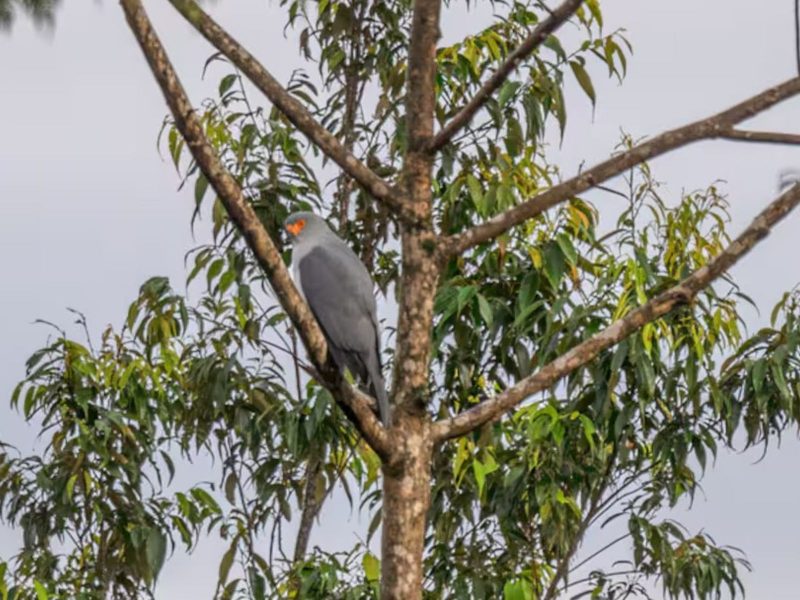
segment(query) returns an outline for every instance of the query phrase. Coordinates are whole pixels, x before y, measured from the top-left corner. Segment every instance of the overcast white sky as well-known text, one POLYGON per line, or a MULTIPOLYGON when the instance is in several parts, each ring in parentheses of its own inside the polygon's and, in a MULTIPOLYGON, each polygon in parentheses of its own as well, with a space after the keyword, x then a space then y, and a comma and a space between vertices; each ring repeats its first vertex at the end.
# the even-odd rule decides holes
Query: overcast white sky
MULTIPOLYGON (((65 2, 53 36, 42 36, 21 19, 11 35, 0 38, 0 439, 29 448, 35 432, 6 407, 12 386, 23 376, 25 358, 45 340, 48 331, 31 323, 38 317, 69 324, 68 306, 85 311, 94 333, 110 322, 118 325, 142 281, 153 275, 168 275, 178 287, 184 278, 183 255, 193 244, 188 225, 192 207, 188 194, 176 193, 177 179, 172 165, 159 158, 154 144, 166 108, 115 2, 76 2, 65 2)), ((565 174, 572 174, 584 159, 588 164, 606 157, 619 138, 620 128, 637 136, 648 135, 718 111, 794 74, 792 1, 752 2, 743 0, 602 0, 608 28, 625 27, 636 50, 623 88, 596 75, 598 106, 594 116, 579 92, 570 93, 568 130, 561 150, 553 153, 565 174)), ((797 515, 800 487, 796 469, 800 447, 792 434, 757 465, 758 452, 723 456, 704 480, 705 496, 699 496, 693 511, 678 515, 691 529, 706 528, 718 542, 743 547, 756 570, 745 577, 750 599, 795 600, 800 526, 797 515)), ((719 179, 726 179, 736 232, 775 194, 778 175, 784 169, 800 166, 800 149, 716 142, 697 145, 655 161, 656 174, 674 195, 719 179)), ((752 328, 758 327, 782 292, 800 282, 797 234, 800 216, 793 215, 734 271, 737 279, 762 307, 763 316, 747 315, 752 328)), ((217 3, 211 11, 284 82, 295 65, 295 42, 283 39, 281 10, 275 0, 240 0, 217 3)), ((210 49, 171 14, 165 2, 145 2, 195 102, 210 88, 198 78, 210 49)), ((175 556, 164 568, 158 598, 211 597, 223 546, 210 540, 191 557, 175 556)), ((340 543, 364 528, 339 502, 331 505, 314 540, 321 545, 340 543)), ((795 100, 756 119, 753 127, 800 131, 800 104, 795 100)), ((451 10, 445 17, 444 34, 485 26, 472 15, 451 10)), ((18 543, 18 534, 0 530, 0 556, 8 557, 18 543)), ((216 479, 216 473, 199 474, 198 478, 216 479)), ((604 195, 598 202, 614 202, 604 195)))

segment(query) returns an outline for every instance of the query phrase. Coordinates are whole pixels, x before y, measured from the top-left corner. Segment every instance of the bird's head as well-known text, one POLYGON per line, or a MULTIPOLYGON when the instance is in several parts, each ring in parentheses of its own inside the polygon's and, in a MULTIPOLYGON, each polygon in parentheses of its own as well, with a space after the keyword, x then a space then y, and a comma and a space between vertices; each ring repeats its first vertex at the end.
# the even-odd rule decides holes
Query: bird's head
POLYGON ((284 222, 284 228, 288 233, 291 241, 296 242, 308 238, 316 233, 324 233, 328 228, 327 224, 322 218, 311 212, 297 212, 290 215, 284 222))

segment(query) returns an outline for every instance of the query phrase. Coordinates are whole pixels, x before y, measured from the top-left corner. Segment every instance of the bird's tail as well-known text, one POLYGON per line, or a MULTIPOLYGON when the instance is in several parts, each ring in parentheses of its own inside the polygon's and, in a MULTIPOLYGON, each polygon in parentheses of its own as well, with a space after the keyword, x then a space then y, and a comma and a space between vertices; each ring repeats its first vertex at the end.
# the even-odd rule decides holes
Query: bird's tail
POLYGON ((384 427, 388 428, 391 423, 391 418, 389 402, 384 380, 378 363, 369 366, 369 386, 371 395, 377 399, 379 415, 384 427))

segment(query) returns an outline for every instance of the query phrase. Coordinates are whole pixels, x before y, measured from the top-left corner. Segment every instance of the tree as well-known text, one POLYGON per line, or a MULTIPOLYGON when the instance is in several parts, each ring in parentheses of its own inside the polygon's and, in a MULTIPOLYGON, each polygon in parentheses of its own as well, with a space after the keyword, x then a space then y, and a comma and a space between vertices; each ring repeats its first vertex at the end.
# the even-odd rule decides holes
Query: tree
POLYGON ((727 204, 715 186, 667 203, 662 199, 645 160, 705 138, 796 143, 795 135, 737 130, 740 122, 800 92, 797 77, 709 118, 643 141, 624 140, 613 157, 565 181, 548 161, 542 137, 548 128, 565 127, 564 78, 574 76, 591 102, 596 100, 590 74, 598 65, 622 80, 629 48, 619 32, 604 34, 598 2, 568 0, 552 11, 535 4, 501 7, 501 19, 452 47, 437 48, 439 2, 286 3, 290 24, 300 29, 301 53, 319 69, 320 81, 298 72, 285 88, 193 1, 170 2, 216 49, 230 70, 219 82, 219 97, 194 110, 139 0, 122 0, 122 7, 171 109, 165 144, 195 191, 197 210, 212 214, 215 244, 195 250, 188 281, 206 280, 204 296, 192 305, 160 277, 145 282, 120 331, 107 330, 96 348, 61 334, 28 361, 29 372, 12 399, 29 418, 40 414, 49 443, 45 455, 19 458, 8 452, 0 463, 0 504, 4 518, 23 527, 26 543, 0 587, 5 595, 89 597, 145 595, 152 588, 169 548, 214 530, 231 542, 220 563, 219 596, 363 597, 378 593, 387 598, 450 597, 554 598, 564 590, 608 599, 643 592, 642 578, 658 577, 667 594, 706 597, 739 589, 736 552, 659 517, 659 510, 693 493, 708 456, 743 431, 749 444, 763 443, 798 419, 797 298, 789 293, 773 312, 773 326, 746 339, 736 308, 747 299, 726 272, 800 201, 800 187, 792 185, 733 240, 726 231, 727 204), (278 233, 286 213, 308 207, 326 213, 361 254, 385 293, 397 296, 399 318, 392 337, 394 426, 386 432, 372 413, 372 401, 342 378, 327 360, 324 339, 288 276, 278 233), (346 556, 307 551, 308 531, 330 488, 338 482, 375 514, 371 533, 382 525, 381 560, 360 548, 346 556), (579 566, 573 558, 588 528, 625 518, 632 560, 623 570, 598 568, 583 578, 570 576, 579 566), (176 451, 189 458, 202 446, 220 458, 219 486, 170 491, 176 451), (628 205, 608 232, 600 228, 598 208, 579 196, 623 175, 628 205), (274 549, 296 505, 301 529, 291 560, 274 549), (328 161, 340 168, 333 200, 321 199, 328 161), (253 108, 244 76, 269 98, 272 109, 253 108), (577 25, 578 41, 554 36, 567 21, 577 25))
POLYGON ((10 29, 14 21, 16 14, 15 7, 22 10, 33 19, 34 23, 38 26, 52 26, 54 19, 54 13, 59 3, 59 0, 0 0, 0 29, 10 29))

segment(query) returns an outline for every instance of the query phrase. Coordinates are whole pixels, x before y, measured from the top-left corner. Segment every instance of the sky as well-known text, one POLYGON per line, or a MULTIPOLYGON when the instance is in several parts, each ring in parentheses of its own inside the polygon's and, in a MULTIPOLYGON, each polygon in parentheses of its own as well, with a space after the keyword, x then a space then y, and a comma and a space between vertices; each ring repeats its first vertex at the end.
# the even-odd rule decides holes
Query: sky
MULTIPOLYGON (((96 334, 108 323, 119 325, 140 284, 151 275, 167 275, 180 288, 184 253, 197 243, 188 226, 193 204, 189 193, 177 191, 178 179, 172 164, 158 155, 155 140, 167 109, 115 1, 81 2, 64 2, 53 33, 40 33, 21 18, 10 35, 0 35, 0 440, 30 448, 36 432, 7 407, 12 386, 23 377, 25 357, 45 342, 49 330, 33 322, 41 317, 67 326, 73 320, 66 307, 83 310, 96 334)), ((623 130, 635 136, 650 135, 714 113, 794 75, 792 0, 753 3, 746 0, 602 0, 608 30, 624 26, 635 50, 624 86, 595 75, 599 103, 594 111, 574 86, 567 91, 569 120, 564 141, 550 155, 566 176, 609 155, 623 130)), ((719 542, 744 549, 755 570, 744 577, 750 599, 795 600, 800 533, 800 480, 794 476, 800 448, 793 431, 759 463, 759 451, 723 454, 706 476, 692 510, 680 509, 675 515, 692 530, 705 529, 719 542)), ((731 204, 732 232, 738 232, 776 193, 780 172, 800 166, 800 148, 715 141, 694 145, 653 161, 654 171, 672 197, 722 179, 731 204)), ((800 282, 800 262, 796 258, 800 213, 791 216, 734 269, 733 275, 763 310, 745 316, 752 331, 766 322, 771 307, 783 292, 800 282)), ((283 82, 297 65, 295 40, 284 38, 282 13, 278 1, 240 0, 212 3, 211 12, 283 82)), ((221 72, 201 81, 202 64, 212 50, 162 2, 145 2, 191 97, 198 103, 213 87, 221 72)), ((202 544, 190 558, 178 552, 165 566, 156 598, 211 597, 223 545, 212 539, 202 544)), ((329 505, 311 542, 326 547, 354 540, 367 526, 337 497, 329 505)), ((800 131, 800 100, 793 100, 753 120, 752 128, 800 131)), ((451 8, 442 20, 445 39, 486 25, 477 14, 451 8)), ((0 529, 0 556, 8 556, 18 544, 19 534, 0 529)), ((200 463, 186 477, 212 478, 200 463)), ((599 207, 615 201, 605 194, 595 198, 599 207)))

